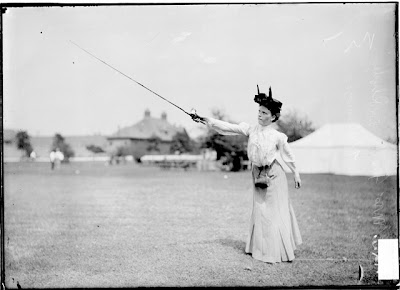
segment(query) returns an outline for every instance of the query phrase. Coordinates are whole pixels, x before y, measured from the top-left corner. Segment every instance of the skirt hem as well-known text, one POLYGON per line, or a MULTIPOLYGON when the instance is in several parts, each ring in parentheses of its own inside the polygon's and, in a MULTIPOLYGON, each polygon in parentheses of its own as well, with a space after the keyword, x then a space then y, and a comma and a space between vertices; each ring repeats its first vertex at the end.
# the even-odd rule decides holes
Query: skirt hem
POLYGON ((293 258, 285 259, 270 257, 263 257, 262 255, 256 254, 251 253, 253 252, 247 252, 246 250, 246 254, 248 254, 252 255, 252 258, 263 262, 272 264, 284 262, 291 262, 296 259, 295 258, 293 255, 293 258))

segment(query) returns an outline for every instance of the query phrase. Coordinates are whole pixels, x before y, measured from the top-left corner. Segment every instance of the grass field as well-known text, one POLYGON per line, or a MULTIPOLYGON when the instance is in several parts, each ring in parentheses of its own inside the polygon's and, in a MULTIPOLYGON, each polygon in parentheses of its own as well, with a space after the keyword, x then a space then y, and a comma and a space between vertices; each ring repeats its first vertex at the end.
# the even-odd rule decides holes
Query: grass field
POLYGON ((4 184, 6 287, 17 288, 17 280, 22 288, 174 286, 302 286, 357 285, 359 263, 366 271, 363 284, 377 285, 377 267, 373 265, 372 246, 373 236, 378 233, 381 238, 397 238, 397 177, 377 179, 329 175, 302 175, 302 188, 295 191, 292 175, 288 174, 290 194, 304 242, 296 252, 296 259, 293 263, 265 264, 244 253, 252 200, 250 172, 231 173, 166 170, 126 165, 108 167, 94 163, 75 163, 63 166, 60 170, 52 172, 46 163, 4 164, 4 184))

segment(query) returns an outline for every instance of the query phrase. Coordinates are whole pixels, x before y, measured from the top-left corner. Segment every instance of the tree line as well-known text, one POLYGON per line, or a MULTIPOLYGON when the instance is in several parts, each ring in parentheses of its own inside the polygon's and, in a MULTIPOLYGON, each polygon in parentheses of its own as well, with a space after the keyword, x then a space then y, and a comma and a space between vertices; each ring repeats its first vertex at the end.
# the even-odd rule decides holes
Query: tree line
MULTIPOLYGON (((241 162, 247 160, 247 137, 243 136, 229 136, 221 135, 213 130, 203 127, 205 131, 197 140, 191 139, 186 130, 180 131, 174 136, 170 145, 170 154, 180 153, 199 154, 202 149, 211 149, 216 151, 218 161, 229 165, 230 170, 237 171, 242 168, 241 162)), ((291 111, 281 117, 277 122, 278 130, 284 133, 288 136, 288 142, 293 142, 313 132, 315 129, 311 121, 306 118, 301 116, 295 111, 291 111)), ((148 147, 139 151, 131 146, 122 146, 117 148, 113 155, 119 157, 132 155, 138 162, 143 155, 151 153, 156 154, 160 151, 161 138, 156 137, 148 139, 148 147)), ((74 156, 74 151, 62 135, 58 133, 54 135, 50 150, 54 150, 58 147, 63 154, 67 163, 70 158, 74 156)), ((25 153, 28 158, 34 149, 32 146, 29 134, 25 131, 19 131, 15 136, 17 148, 25 153)), ((236 122, 228 117, 222 110, 214 109, 211 113, 213 118, 234 123, 236 122)), ((106 149, 94 144, 86 145, 86 149, 95 154, 100 153, 105 153, 106 149)))
MULTIPOLYGON (((230 136, 222 135, 213 130, 203 127, 206 131, 195 141, 190 138, 186 131, 178 132, 174 137, 171 144, 170 151, 172 154, 177 152, 182 153, 196 154, 200 153, 202 149, 211 149, 216 151, 218 161, 228 167, 232 171, 238 171, 242 169, 242 162, 248 160, 247 155, 247 137, 238 135, 236 136, 230 136)), ((295 111, 290 111, 281 117, 277 122, 278 130, 284 133, 288 136, 288 142, 293 142, 313 132, 315 129, 311 121, 307 117, 301 116, 295 111)), ((228 117, 222 110, 214 109, 211 113, 213 118, 233 123, 237 123, 228 117)), ((152 138, 147 150, 157 153, 157 147, 161 140, 152 138)), ((139 160, 143 153, 141 153, 137 159, 139 160)))
MULTIPOLYGON (((64 154, 64 158, 63 162, 69 162, 69 159, 75 155, 73 150, 70 145, 66 142, 64 137, 58 133, 54 135, 50 149, 50 151, 55 151, 58 147, 63 154, 64 154)), ((17 132, 16 137, 15 135, 16 145, 17 149, 24 152, 24 157, 29 158, 34 149, 31 143, 31 139, 27 131, 20 130, 22 131, 17 132)))

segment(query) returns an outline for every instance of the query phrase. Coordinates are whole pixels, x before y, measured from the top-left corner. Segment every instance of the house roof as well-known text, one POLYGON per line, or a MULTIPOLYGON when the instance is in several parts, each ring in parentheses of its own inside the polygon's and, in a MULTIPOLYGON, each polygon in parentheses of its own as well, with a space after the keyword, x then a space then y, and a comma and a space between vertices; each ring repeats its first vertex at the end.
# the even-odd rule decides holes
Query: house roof
POLYGON ((150 112, 146 109, 145 115, 143 119, 137 123, 131 126, 122 128, 115 133, 108 137, 107 139, 123 139, 127 138, 132 139, 148 139, 156 137, 160 138, 163 141, 172 141, 174 135, 178 132, 182 132, 185 130, 181 127, 177 127, 171 124, 167 121, 165 112, 162 114, 161 118, 155 118, 150 116, 150 112))

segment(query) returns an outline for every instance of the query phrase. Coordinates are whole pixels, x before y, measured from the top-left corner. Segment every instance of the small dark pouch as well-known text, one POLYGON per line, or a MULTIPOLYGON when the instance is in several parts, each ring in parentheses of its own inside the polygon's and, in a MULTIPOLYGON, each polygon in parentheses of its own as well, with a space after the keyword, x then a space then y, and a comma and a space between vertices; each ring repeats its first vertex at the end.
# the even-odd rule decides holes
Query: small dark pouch
POLYGON ((262 166, 260 167, 253 165, 252 169, 253 173, 254 181, 255 186, 261 188, 265 189, 271 185, 271 180, 276 177, 272 175, 269 175, 269 172, 274 162, 270 165, 262 166))

